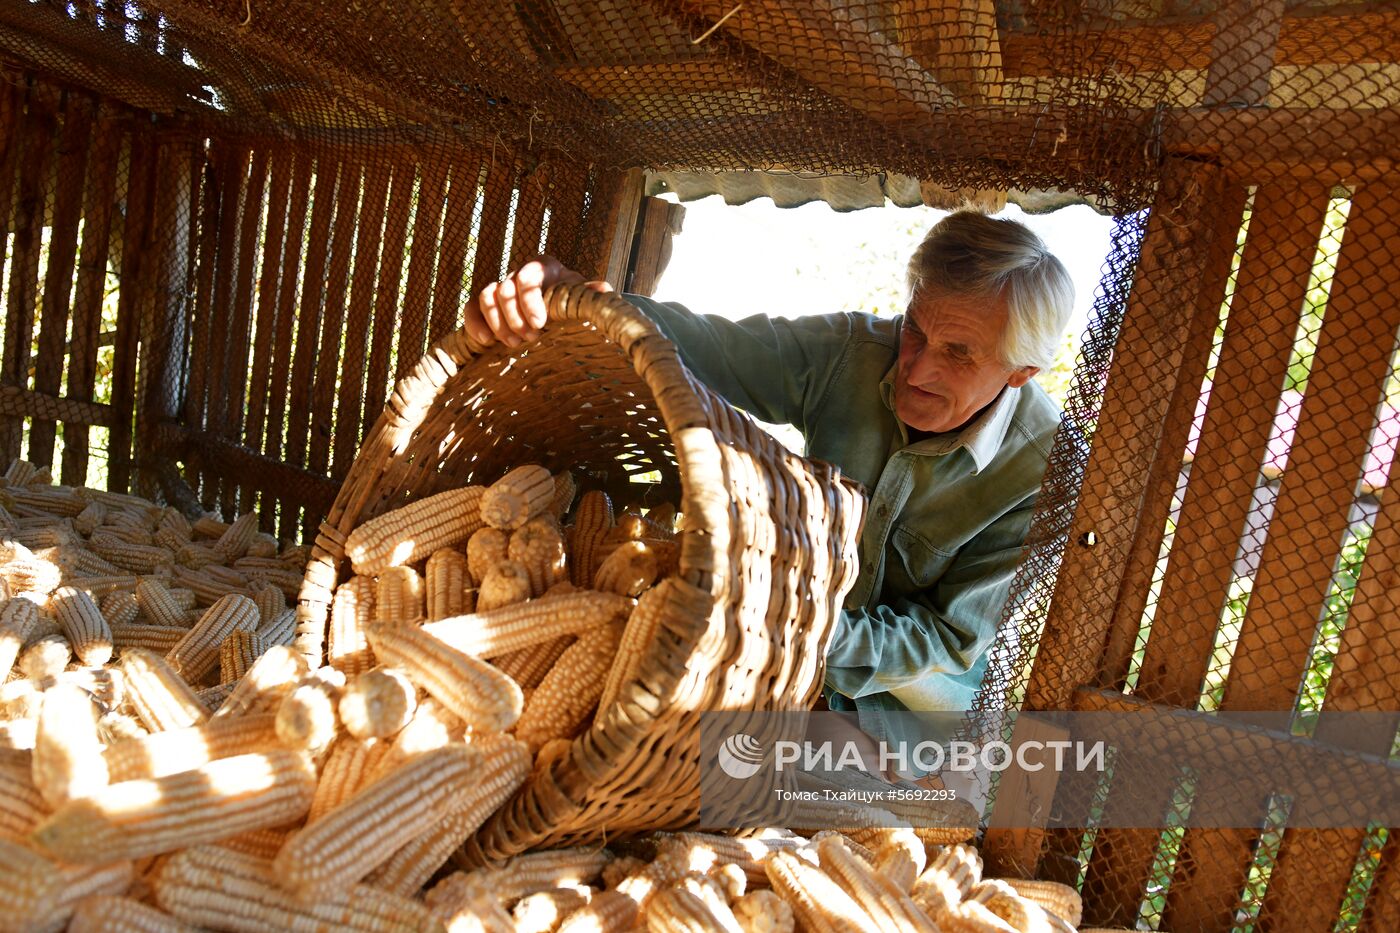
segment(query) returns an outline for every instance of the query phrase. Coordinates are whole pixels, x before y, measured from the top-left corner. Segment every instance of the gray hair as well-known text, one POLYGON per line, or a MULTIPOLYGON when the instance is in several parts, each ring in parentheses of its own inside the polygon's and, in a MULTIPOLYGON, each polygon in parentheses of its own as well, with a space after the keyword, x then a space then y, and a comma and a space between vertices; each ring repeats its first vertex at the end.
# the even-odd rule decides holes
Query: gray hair
POLYGON ((1014 369, 1027 366, 1047 369, 1052 363, 1067 328, 1074 301, 1074 288, 1067 270, 1031 229, 1014 220, 993 218, 971 211, 960 211, 949 215, 931 228, 909 262, 907 276, 911 301, 924 289, 959 295, 996 297, 1005 296, 1010 314, 1000 345, 1001 361, 1014 369))

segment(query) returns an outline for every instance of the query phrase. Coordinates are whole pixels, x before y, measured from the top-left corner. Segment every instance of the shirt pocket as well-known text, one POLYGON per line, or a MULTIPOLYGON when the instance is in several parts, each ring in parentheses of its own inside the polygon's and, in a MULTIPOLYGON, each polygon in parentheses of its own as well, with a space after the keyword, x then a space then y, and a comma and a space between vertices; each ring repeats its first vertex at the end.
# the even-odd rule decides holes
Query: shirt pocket
POLYGON ((954 555, 936 548, 927 539, 905 527, 896 526, 890 538, 895 553, 886 582, 887 594, 898 596, 910 596, 930 588, 938 583, 952 561, 954 555))

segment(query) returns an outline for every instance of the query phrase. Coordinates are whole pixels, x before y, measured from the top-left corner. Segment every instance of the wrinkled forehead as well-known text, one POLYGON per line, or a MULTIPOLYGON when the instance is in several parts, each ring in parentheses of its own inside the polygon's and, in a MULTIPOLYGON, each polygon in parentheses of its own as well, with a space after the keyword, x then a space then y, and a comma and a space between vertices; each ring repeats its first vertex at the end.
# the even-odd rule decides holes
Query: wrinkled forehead
POLYGON ((945 337, 956 337, 964 342, 973 341, 994 345, 999 341, 1006 327, 1009 315, 1006 298, 996 295, 974 295, 953 293, 921 288, 911 300, 906 310, 906 318, 927 335, 936 332, 945 337))

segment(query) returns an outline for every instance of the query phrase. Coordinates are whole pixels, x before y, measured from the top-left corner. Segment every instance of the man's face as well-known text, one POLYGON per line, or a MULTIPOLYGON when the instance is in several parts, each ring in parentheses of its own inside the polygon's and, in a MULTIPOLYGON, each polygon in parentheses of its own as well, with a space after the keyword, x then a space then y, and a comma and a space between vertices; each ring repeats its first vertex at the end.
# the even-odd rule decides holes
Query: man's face
POLYGON ((1009 317, 1005 299, 957 295, 921 290, 909 304, 901 332, 894 396, 895 414, 910 428, 932 434, 958 430, 992 402, 1005 386, 1021 387, 1038 371, 1035 367, 1010 368, 1000 361, 997 350, 1009 317))

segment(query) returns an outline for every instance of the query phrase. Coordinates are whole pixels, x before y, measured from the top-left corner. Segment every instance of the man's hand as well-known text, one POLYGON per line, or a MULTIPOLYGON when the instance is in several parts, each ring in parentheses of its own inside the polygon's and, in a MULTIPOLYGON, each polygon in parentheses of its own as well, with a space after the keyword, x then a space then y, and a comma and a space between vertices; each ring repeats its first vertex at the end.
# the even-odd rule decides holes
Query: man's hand
MULTIPOLYGON (((527 263, 500 281, 489 284, 468 302, 465 308, 465 326, 472 339, 483 346, 489 346, 498 340, 513 348, 537 339, 547 320, 547 311, 543 296, 544 290, 555 285, 585 284, 584 276, 564 266, 551 256, 542 256, 527 263)), ((585 283, 594 290, 601 292, 613 291, 612 286, 605 282, 597 281, 585 283)))

